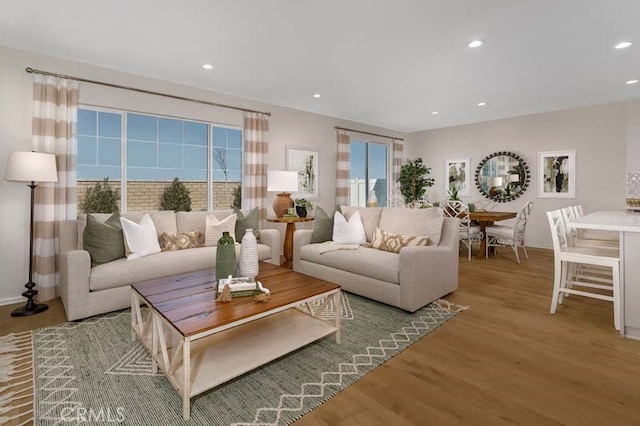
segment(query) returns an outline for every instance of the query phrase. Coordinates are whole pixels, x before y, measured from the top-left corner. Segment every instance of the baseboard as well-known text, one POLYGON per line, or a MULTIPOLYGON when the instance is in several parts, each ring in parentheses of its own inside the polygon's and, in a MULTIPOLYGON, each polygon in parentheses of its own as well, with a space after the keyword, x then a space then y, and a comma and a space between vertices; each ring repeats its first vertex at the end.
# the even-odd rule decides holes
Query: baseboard
POLYGON ((0 298, 0 306, 13 304, 23 302, 27 299, 26 298, 21 296, 14 296, 16 297, 0 298))

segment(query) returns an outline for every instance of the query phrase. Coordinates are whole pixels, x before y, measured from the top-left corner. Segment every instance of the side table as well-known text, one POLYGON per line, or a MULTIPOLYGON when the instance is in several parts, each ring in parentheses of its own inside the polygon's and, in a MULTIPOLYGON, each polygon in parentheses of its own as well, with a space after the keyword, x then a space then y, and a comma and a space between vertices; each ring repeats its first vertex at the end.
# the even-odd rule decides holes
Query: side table
POLYGON ((288 262, 292 261, 293 257, 293 235, 296 228, 296 223, 301 222, 309 222, 315 219, 312 217, 273 217, 271 218, 267 218, 267 222, 286 223, 286 230, 283 249, 284 257, 288 262))

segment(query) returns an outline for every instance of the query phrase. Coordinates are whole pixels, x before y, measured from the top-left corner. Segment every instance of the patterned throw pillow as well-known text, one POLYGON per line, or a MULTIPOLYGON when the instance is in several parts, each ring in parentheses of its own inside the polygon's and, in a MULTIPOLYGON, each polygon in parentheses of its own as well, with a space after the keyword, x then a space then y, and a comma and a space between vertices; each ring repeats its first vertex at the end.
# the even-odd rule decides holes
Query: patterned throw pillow
POLYGON ((371 244, 371 247, 377 249, 390 252, 399 253, 401 248, 409 246, 429 246, 429 237, 425 236, 407 236, 384 231, 377 227, 374 232, 371 244))
POLYGON ((160 238, 160 245, 162 251, 171 251, 187 249, 191 248, 195 248, 199 246, 199 240, 201 233, 197 230, 192 232, 186 233, 182 233, 178 235, 163 233, 160 238))

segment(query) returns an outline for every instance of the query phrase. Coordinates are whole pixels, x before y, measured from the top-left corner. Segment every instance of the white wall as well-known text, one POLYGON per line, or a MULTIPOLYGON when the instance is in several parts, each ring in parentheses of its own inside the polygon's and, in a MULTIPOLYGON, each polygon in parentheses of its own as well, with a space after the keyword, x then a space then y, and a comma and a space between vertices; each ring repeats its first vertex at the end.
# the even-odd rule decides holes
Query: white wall
MULTIPOLYGON (((531 184, 523 196, 511 202, 498 204, 496 210, 515 211, 530 199, 535 203, 526 234, 526 245, 551 248, 551 240, 545 212, 551 210, 575 204, 582 204, 586 212, 607 209, 622 209, 625 205, 625 197, 627 145, 632 143, 628 136, 640 120, 640 101, 618 103, 525 116, 415 133, 409 136, 407 155, 411 158, 421 156, 428 167, 433 167, 431 176, 436 179, 435 188, 438 198, 445 199, 443 165, 445 160, 470 157, 473 175, 479 162, 486 156, 497 151, 511 151, 523 157, 529 166, 531 173, 531 184), (537 153, 543 151, 566 150, 576 150, 576 199, 547 199, 537 198, 537 153)), ((471 198, 466 201, 483 199, 473 181, 471 198)), ((640 156, 635 164, 640 166, 640 156)))
MULTIPOLYGON (((268 167, 272 170, 285 169, 285 145, 312 147, 320 151, 319 190, 321 199, 312 201, 330 212, 335 205, 335 125, 403 137, 400 133, 384 129, 325 116, 261 103, 254 101, 110 70, 89 65, 62 60, 0 46, 0 145, 0 173, 4 174, 7 157, 10 150, 31 150, 32 76, 24 71, 27 66, 39 69, 140 88, 242 107, 271 112, 268 167)), ((20 183, 0 181, 0 216, 3 226, 0 230, 4 250, 0 262, 3 278, 0 288, 0 304, 8 302, 22 292, 27 279, 28 257, 29 191, 20 183)), ((241 112, 224 108, 219 108, 89 84, 81 83, 80 101, 84 104, 162 114, 180 117, 208 120, 225 124, 242 125, 243 117, 241 112)), ((284 233, 284 226, 275 225, 284 233)), ((269 207, 273 199, 271 195, 268 201, 269 207)))

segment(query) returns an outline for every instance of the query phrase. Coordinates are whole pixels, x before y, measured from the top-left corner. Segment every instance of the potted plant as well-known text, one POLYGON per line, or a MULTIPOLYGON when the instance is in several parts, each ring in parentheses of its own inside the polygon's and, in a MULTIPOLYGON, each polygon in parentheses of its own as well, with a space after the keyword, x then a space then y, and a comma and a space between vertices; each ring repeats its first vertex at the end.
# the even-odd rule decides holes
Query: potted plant
POLYGON ((409 205, 414 202, 423 198, 427 188, 433 186, 435 179, 427 177, 431 169, 424 166, 421 158, 418 158, 413 161, 409 160, 401 167, 400 176, 398 180, 400 184, 400 190, 404 198, 405 204, 409 205))
POLYGON ((296 214, 300 217, 306 217, 308 212, 309 211, 313 209, 313 204, 309 201, 303 198, 301 199, 297 199, 295 200, 296 214))

